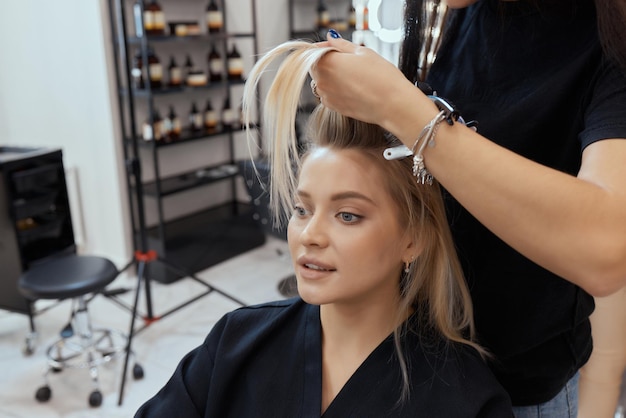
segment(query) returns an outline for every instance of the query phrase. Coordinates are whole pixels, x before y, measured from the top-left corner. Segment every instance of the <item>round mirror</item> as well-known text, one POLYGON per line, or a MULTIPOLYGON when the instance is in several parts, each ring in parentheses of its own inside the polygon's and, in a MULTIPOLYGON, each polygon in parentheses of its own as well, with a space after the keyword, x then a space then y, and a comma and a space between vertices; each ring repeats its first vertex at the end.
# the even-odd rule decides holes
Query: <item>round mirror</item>
POLYGON ((404 0, 374 0, 369 0, 367 4, 369 11, 369 24, 371 29, 382 42, 395 43, 402 41, 403 31, 403 16, 404 0))

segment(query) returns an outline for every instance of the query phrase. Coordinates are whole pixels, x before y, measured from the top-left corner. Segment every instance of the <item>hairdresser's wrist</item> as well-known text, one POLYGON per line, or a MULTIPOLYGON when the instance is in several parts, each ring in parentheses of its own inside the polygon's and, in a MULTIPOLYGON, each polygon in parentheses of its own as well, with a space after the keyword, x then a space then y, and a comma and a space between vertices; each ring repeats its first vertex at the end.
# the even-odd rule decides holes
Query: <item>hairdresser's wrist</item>
POLYGON ((402 87, 402 93, 389 95, 389 103, 386 110, 384 120, 381 124, 383 128, 392 133, 402 141, 410 149, 413 145, 417 136, 425 126, 436 116, 439 111, 436 105, 424 94, 407 80, 407 85, 402 87))

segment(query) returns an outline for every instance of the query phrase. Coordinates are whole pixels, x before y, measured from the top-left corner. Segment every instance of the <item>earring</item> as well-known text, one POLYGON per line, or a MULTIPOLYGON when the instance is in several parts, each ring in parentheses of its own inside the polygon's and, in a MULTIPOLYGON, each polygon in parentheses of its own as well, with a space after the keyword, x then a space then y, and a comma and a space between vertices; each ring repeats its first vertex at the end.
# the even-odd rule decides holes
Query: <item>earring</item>
POLYGON ((414 261, 415 257, 413 254, 408 262, 407 260, 405 263, 404 273, 407 274, 410 272, 411 263, 414 261))

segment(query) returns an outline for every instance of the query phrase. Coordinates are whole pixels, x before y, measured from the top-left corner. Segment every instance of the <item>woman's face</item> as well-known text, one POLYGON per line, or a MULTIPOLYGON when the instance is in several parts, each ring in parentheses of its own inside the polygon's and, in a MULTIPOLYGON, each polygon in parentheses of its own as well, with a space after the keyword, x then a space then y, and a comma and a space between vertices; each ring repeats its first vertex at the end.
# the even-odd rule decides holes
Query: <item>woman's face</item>
POLYGON ((398 208, 390 196, 382 179, 383 173, 363 154, 356 150, 337 150, 329 148, 320 148, 315 150, 306 158, 301 171, 293 213, 288 226, 288 240, 297 278, 299 295, 309 303, 319 305, 334 303, 347 303, 352 304, 380 302, 381 298, 388 302, 395 302, 399 291, 398 284, 403 262, 410 259, 413 246, 400 226, 398 220, 398 208))

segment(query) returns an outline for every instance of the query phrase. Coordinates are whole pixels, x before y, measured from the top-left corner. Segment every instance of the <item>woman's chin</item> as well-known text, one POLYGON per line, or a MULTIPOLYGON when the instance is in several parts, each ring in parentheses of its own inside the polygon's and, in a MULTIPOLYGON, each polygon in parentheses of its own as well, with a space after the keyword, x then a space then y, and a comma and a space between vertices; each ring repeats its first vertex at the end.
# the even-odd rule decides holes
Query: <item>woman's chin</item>
POLYGON ((329 303, 329 298, 323 292, 319 292, 319 289, 312 289, 310 286, 302 285, 299 281, 298 286, 298 293, 300 298, 307 303, 313 305, 321 305, 329 303))

